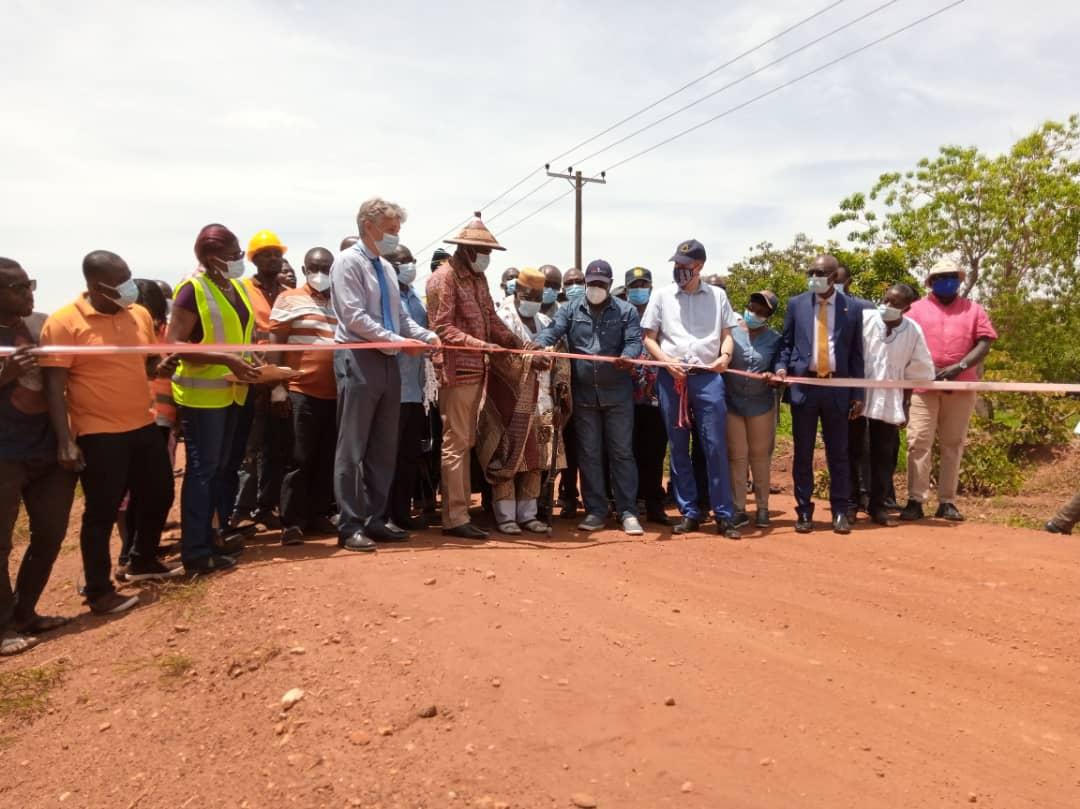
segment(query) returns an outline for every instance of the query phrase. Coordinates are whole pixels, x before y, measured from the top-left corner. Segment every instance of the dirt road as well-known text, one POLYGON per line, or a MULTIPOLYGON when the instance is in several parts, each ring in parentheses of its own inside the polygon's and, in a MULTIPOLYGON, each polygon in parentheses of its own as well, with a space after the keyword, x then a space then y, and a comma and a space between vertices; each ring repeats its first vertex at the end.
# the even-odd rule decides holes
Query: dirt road
MULTIPOLYGON (((775 498, 776 527, 736 543, 707 534, 686 538, 629 540, 618 534, 575 535, 564 522, 561 535, 539 542, 446 543, 435 531, 368 557, 339 551, 330 539, 284 549, 267 537, 246 552, 239 570, 193 587, 144 590, 150 605, 111 622, 84 615, 63 635, 0 667, 1 674, 44 664, 64 667, 42 713, 30 724, 4 717, 0 807, 37 807, 567 807, 590 796, 599 807, 997 807, 1076 807, 1080 805, 1080 553, 1077 541, 1022 529, 930 521, 916 528, 872 529, 860 523, 848 538, 821 529, 807 538, 793 533, 789 499, 775 498), (280 700, 292 688, 304 689, 303 698, 286 712, 280 700)), ((65 553, 42 606, 71 614, 83 610, 73 592, 79 553, 65 553)))

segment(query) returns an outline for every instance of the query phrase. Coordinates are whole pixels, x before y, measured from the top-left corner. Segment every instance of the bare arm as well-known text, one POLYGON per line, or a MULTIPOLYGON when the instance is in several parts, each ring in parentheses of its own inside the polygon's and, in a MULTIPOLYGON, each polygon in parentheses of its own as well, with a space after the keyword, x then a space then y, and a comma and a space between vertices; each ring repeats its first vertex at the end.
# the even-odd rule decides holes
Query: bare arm
POLYGON ((66 398, 66 387, 69 371, 68 367, 44 367, 42 371, 50 420, 57 438, 57 461, 63 468, 79 472, 84 468, 85 463, 80 449, 71 436, 66 398))
MULTIPOLYGON (((242 381, 253 381, 258 378, 253 365, 244 359, 241 355, 221 352, 189 351, 184 350, 173 355, 195 363, 225 365, 242 381)), ((172 343, 183 343, 189 340, 198 322, 198 314, 179 307, 173 307, 166 334, 166 341, 172 343)))
POLYGON ((654 359, 660 362, 671 363, 673 364, 666 369, 677 379, 685 378, 686 375, 685 370, 678 365, 678 361, 665 353, 661 348, 657 340, 658 329, 646 329, 644 332, 644 344, 645 348, 654 359))

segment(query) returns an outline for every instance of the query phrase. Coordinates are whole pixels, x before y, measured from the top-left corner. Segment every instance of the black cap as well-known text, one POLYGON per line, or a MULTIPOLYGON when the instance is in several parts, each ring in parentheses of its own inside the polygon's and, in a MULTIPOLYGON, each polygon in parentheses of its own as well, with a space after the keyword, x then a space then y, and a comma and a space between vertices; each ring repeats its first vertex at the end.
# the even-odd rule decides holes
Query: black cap
POLYGON ((752 293, 749 297, 749 301, 754 302, 758 302, 766 306, 770 311, 770 313, 774 313, 779 305, 779 299, 777 295, 770 290, 762 290, 752 293))
POLYGON ((595 281, 604 281, 610 286, 613 279, 613 272, 609 263, 603 260, 593 260, 587 267, 585 274, 585 280, 586 284, 595 281))
POLYGON ((694 239, 690 239, 679 244, 674 255, 669 260, 681 266, 685 266, 695 261, 706 261, 706 252, 704 246, 698 241, 694 239))
POLYGON ((633 282, 642 281, 652 282, 652 275, 651 271, 643 267, 635 267, 627 271, 625 278, 625 284, 628 288, 633 282))

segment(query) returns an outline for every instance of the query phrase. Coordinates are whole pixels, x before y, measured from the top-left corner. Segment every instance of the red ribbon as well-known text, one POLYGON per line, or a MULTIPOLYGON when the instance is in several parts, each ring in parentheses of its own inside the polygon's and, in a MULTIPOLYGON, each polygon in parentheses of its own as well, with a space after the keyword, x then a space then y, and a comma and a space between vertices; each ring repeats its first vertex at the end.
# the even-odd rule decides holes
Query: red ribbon
POLYGON ((677 417, 676 426, 681 429, 691 429, 693 425, 688 393, 688 377, 674 377, 674 389, 679 398, 678 416, 677 417))

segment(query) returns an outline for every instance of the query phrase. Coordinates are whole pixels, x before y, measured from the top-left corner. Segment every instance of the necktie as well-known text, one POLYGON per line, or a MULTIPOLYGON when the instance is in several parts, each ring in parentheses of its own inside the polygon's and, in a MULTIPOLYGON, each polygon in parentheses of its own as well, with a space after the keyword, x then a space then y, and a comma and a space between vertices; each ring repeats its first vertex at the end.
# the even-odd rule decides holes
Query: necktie
POLYGON ((817 302, 817 336, 816 359, 817 366, 816 371, 819 376, 825 376, 830 373, 829 352, 829 339, 827 315, 827 303, 819 298, 817 302))
POLYGON ((375 257, 373 260, 373 265, 375 269, 380 290, 381 308, 381 312, 383 327, 392 332, 397 332, 393 320, 390 293, 390 289, 383 266, 379 258, 375 257))

